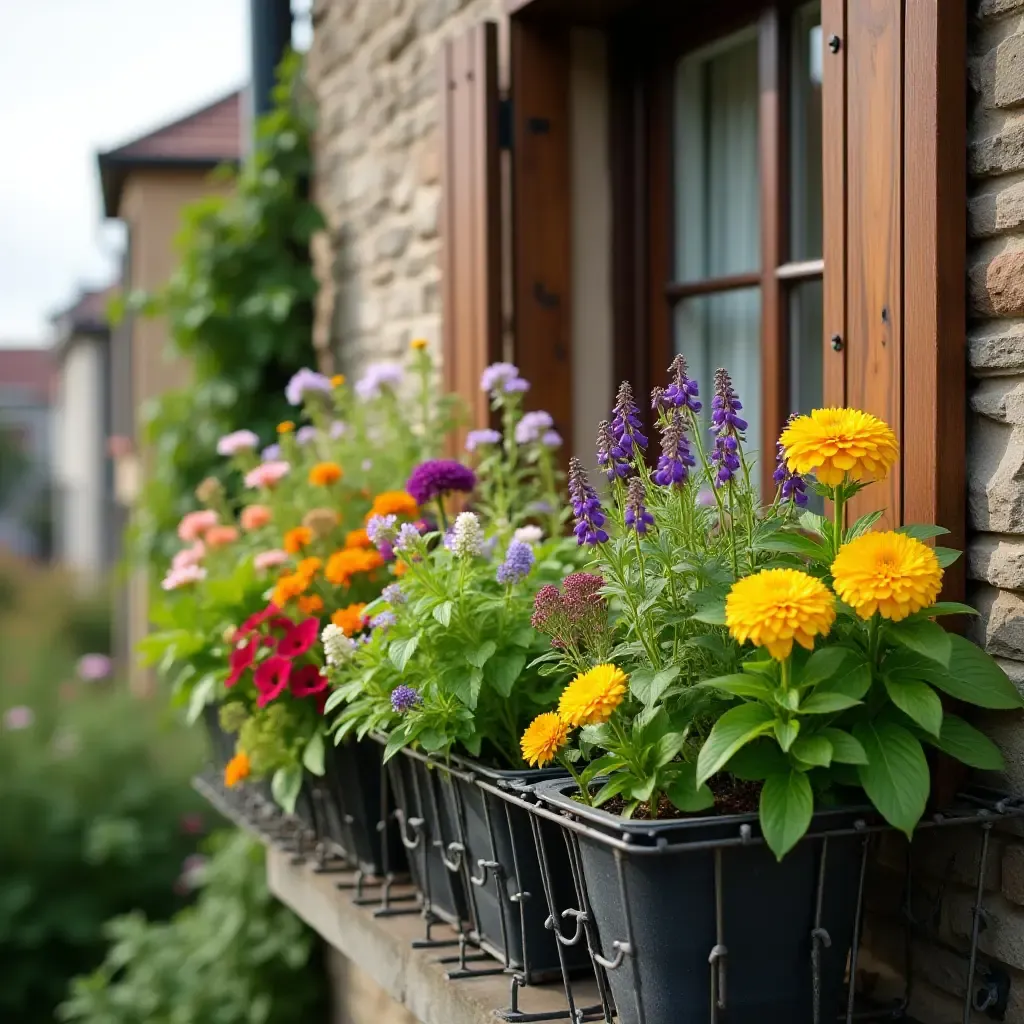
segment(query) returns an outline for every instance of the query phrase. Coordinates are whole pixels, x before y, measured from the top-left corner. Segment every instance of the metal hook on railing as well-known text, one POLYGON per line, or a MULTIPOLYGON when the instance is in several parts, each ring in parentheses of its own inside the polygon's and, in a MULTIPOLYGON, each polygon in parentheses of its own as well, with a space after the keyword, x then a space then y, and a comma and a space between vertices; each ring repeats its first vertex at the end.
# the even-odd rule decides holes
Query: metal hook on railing
POLYGON ((448 870, 453 873, 457 873, 461 868, 465 851, 464 845, 456 841, 448 844, 447 849, 441 840, 437 840, 434 844, 440 852, 443 863, 448 870))
POLYGON ((718 1019, 718 1011, 726 1009, 726 966, 728 954, 728 948, 723 944, 716 944, 712 949, 708 958, 711 974, 711 1020, 715 1023, 718 1019))
POLYGON ((593 955, 596 962, 609 971, 617 969, 621 964, 625 956, 632 954, 632 947, 630 943, 617 940, 613 940, 612 947, 616 952, 614 959, 610 960, 595 952, 593 955))
POLYGON ((549 915, 545 922, 545 928, 553 931, 559 943, 564 946, 572 946, 579 942, 583 934, 583 925, 588 920, 587 913, 573 908, 569 908, 562 912, 561 918, 571 917, 576 920, 576 931, 572 939, 567 939, 558 927, 556 919, 549 915))
POLYGON ((406 819, 402 809, 396 808, 393 813, 395 818, 399 825, 399 836, 404 847, 409 850, 415 850, 420 846, 424 833, 423 827, 424 819, 417 817, 406 819), (412 829, 415 835, 413 840, 408 839, 406 833, 406 824, 412 829))
POLYGON ((478 877, 470 873, 470 881, 474 886, 481 887, 486 883, 489 870, 494 871, 496 878, 500 878, 501 872, 501 866, 497 861, 491 860, 486 860, 482 858, 477 862, 481 872, 478 877))

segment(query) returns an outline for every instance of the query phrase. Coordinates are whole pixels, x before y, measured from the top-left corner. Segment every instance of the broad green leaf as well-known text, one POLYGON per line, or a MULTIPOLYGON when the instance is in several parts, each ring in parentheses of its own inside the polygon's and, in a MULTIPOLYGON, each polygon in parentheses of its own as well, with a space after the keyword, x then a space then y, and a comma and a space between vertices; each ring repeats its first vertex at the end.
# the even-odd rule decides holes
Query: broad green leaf
POLYGON ((706 604, 699 610, 691 615, 691 619, 711 625, 726 625, 724 600, 721 602, 715 602, 706 604))
POLYGON ((494 641, 487 640, 478 647, 470 651, 466 655, 466 659, 469 664, 478 668, 482 668, 495 652, 497 647, 494 641))
POLYGON ((801 703, 799 708, 800 714, 833 714, 858 705, 862 702, 844 693, 823 691, 814 692, 801 703))
POLYGON ((833 761, 851 765, 867 764, 867 757, 863 747, 855 737, 846 731, 832 727, 822 730, 821 735, 828 739, 832 747, 832 755, 833 761))
POLYGON ((486 664, 485 679, 501 696, 508 697, 521 674, 527 657, 520 651, 515 651, 490 658, 486 664))
POLYGON ((950 633, 952 648, 948 669, 932 672, 930 666, 923 677, 951 696, 980 707, 991 709, 1012 709, 1024 706, 1024 701, 1006 674, 989 655, 967 639, 950 633))
POLYGON ((649 669, 638 669, 631 674, 629 682, 630 693, 646 706, 650 706, 654 704, 660 699, 671 684, 679 675, 681 670, 679 666, 673 666, 656 673, 649 669))
POLYGON ((814 805, 813 794, 810 783, 805 773, 793 770, 786 773, 774 774, 767 779, 761 793, 759 812, 761 827, 768 845, 779 860, 804 836, 811 822, 814 805))
POLYGON ((792 719, 788 721, 778 720, 774 721, 774 729, 777 741, 784 752, 788 752, 797 738, 800 727, 799 719, 792 719))
POLYGON ((419 634, 411 637, 395 641, 389 645, 388 652, 389 659, 399 673, 403 673, 419 642, 419 634))
POLYGON ((325 755, 324 739, 322 733, 316 732, 310 739, 304 748, 302 762, 305 768, 312 774, 318 776, 323 776, 325 771, 324 759, 325 755))
POLYGON ((935 736, 939 735, 943 714, 941 700, 929 685, 916 679, 901 677, 887 673, 882 677, 887 693, 894 704, 927 732, 935 736))
POLYGON ((189 725, 194 724, 199 718, 208 704, 213 703, 219 679, 217 673, 207 673, 193 688, 189 696, 189 704, 186 718, 189 725))
POLYGON ((345 691, 340 689, 335 689, 330 694, 327 699, 324 709, 325 713, 332 710, 345 701, 346 697, 345 691))
POLYGON ((870 689, 872 680, 870 668, 866 662, 862 662, 852 667, 847 667, 833 676, 823 681, 816 686, 813 691, 814 695, 825 694, 840 694, 860 702, 870 689))
POLYGON ((728 710, 717 721, 699 753, 697 765, 697 780, 700 785, 722 768, 739 749, 752 740, 770 731, 774 723, 774 717, 771 710, 759 703, 748 703, 728 710))
POLYGON ((807 765, 812 766, 829 767, 833 757, 833 750, 830 740, 821 733, 815 735, 800 737, 793 743, 790 753, 800 761, 807 765))
POLYGON ((805 511, 800 514, 798 521, 801 528, 809 532, 820 534, 824 533, 827 527, 831 525, 823 516, 809 511, 805 511))
POLYGON ((272 777, 271 788, 272 794, 276 802, 289 814, 294 813, 295 807, 302 783, 302 768, 296 764, 288 767, 278 769, 272 777))
POLYGON ((941 626, 927 618, 909 618, 904 621, 887 625, 885 636, 917 653, 929 658, 947 668, 952 651, 949 633, 941 626))
POLYGON ((858 767, 858 777, 869 798, 886 820, 909 837, 924 812, 930 788, 929 769, 920 742, 908 730, 897 724, 885 721, 862 723, 855 727, 854 734, 864 749, 869 763, 858 767))
POLYGON ((433 609, 433 616, 440 624, 446 628, 450 626, 451 617, 453 609, 453 602, 449 601, 445 601, 433 609))
POLYGON ((630 796, 633 801, 640 802, 646 802, 650 801, 657 782, 657 777, 653 774, 642 779, 635 779, 630 790, 630 796))
POLYGON ((716 689, 734 696, 763 699, 767 699, 771 696, 773 688, 766 680, 761 677, 747 673, 739 673, 709 679, 697 684, 698 687, 716 689))
POLYGON ((974 616, 978 615, 978 611, 969 605, 957 602, 939 602, 931 607, 916 613, 916 617, 925 618, 931 618, 948 615, 957 615, 961 614, 974 616))
POLYGON ((855 522, 846 532, 846 540, 850 540, 860 536, 870 530, 884 514, 884 510, 877 510, 859 517, 855 522))
POLYGON ((796 554, 818 561, 827 560, 828 554, 825 545, 819 540, 800 534, 788 534, 776 535, 761 542, 758 546, 764 550, 796 554))
POLYGON ((942 527, 929 524, 909 524, 897 528, 896 532, 902 533, 922 541, 948 534, 949 530, 942 527))
POLYGON ((941 731, 937 739, 929 738, 929 742, 951 756, 972 767, 982 770, 999 771, 1006 767, 1001 751, 988 737, 962 719, 954 715, 946 715, 942 723, 941 731))
POLYGON ((954 563, 961 557, 962 552, 955 549, 938 546, 935 546, 934 551, 940 567, 945 568, 954 563))
POLYGON ((599 807, 613 797, 622 793, 633 786, 635 780, 631 774, 624 772, 613 777, 594 795, 593 802, 594 806, 599 807))
POLYGON ((685 735, 680 732, 673 731, 665 734, 654 744, 654 760, 656 767, 660 768, 669 763, 680 753, 685 742, 685 735))
POLYGON ((670 801, 682 812, 693 813, 713 807, 714 803, 714 796, 706 785, 697 785, 696 774, 697 768, 695 764, 689 763, 683 763, 674 781, 667 790, 667 795, 670 801))
POLYGON ((772 774, 787 771, 789 766, 787 758, 780 750, 776 742, 767 738, 756 740, 739 750, 730 760, 725 769, 737 778, 746 781, 760 781, 772 774))
POLYGON ((401 729, 392 733, 389 737, 383 755, 383 761, 387 762, 409 743, 412 739, 401 729))

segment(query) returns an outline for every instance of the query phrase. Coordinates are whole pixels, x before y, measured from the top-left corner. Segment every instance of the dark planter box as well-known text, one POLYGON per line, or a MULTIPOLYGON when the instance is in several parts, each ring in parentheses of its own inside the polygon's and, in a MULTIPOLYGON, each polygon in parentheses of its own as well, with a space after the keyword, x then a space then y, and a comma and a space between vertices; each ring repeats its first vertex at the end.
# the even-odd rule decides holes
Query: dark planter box
MULTIPOLYGON (((465 865, 454 861, 451 846, 459 842, 458 817, 455 794, 448 773, 440 771, 423 756, 408 750, 403 750, 387 763, 388 775, 402 842, 406 846, 410 876, 423 897, 426 910, 459 929, 469 920, 466 892, 467 885, 465 865), (453 864, 454 871, 445 861, 453 864)), ((386 737, 374 737, 380 744, 386 744, 386 737)))
POLYGON ((211 761, 214 767, 220 774, 235 753, 235 737, 224 731, 220 724, 219 710, 220 704, 207 704, 203 710, 203 720, 209 741, 211 761))
MULTIPOLYGON (((658 822, 626 820, 572 800, 575 782, 554 780, 534 789, 541 802, 589 827, 573 830, 594 922, 620 1024, 707 1024, 712 998, 712 961, 725 949, 719 1000, 723 1020, 733 1024, 812 1024, 814 991, 812 951, 824 841, 819 837, 800 842, 779 864, 760 837, 756 815, 738 815, 658 822)), ((835 1019, 844 987, 843 980, 854 929, 863 841, 860 834, 829 835, 821 896, 820 927, 826 931, 831 944, 819 950, 821 1021, 835 1019)), ((816 813, 811 831, 851 829, 864 810, 816 813)))
MULTIPOLYGON (((523 976, 529 984, 560 976, 562 967, 554 931, 545 926, 550 911, 557 921, 563 909, 579 907, 566 845, 558 827, 550 822, 539 822, 554 906, 549 909, 539 855, 528 811, 521 806, 475 784, 478 778, 496 789, 512 793, 544 780, 568 778, 563 770, 498 771, 468 759, 453 758, 457 771, 450 774, 458 799, 471 884, 468 891, 480 946, 523 976)), ((584 944, 562 947, 567 969, 589 968, 589 958, 584 944)))

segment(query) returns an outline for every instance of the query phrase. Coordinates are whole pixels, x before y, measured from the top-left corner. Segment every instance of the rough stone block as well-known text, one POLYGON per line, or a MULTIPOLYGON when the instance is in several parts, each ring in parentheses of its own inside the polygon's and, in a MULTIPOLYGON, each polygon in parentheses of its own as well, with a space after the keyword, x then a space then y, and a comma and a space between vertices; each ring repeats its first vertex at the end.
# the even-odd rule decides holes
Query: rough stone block
POLYGON ((972 310, 983 316, 1024 316, 1024 245, 1018 240, 1014 240, 989 259, 978 262, 969 268, 969 293, 972 310))
MULTIPOLYGON (((981 930, 979 938, 979 951, 1017 969, 1024 969, 1024 911, 999 896, 991 896, 985 900, 985 927, 981 930)), ((943 929, 946 933, 943 937, 959 946, 970 939, 972 933, 974 912, 974 895, 968 892, 950 891, 945 895, 945 901, 943 929)))
POLYGON ((977 11, 978 18, 992 18, 1006 15, 1018 11, 1024 11, 1024 0, 979 0, 977 11))
POLYGON ((1024 170, 1024 117, 1013 115, 1006 118, 995 132, 972 142, 969 146, 969 169, 971 174, 977 177, 986 177, 1020 170, 1024 170))
POLYGON ((1024 102, 1024 35, 1015 32, 1004 38, 988 51, 969 62, 969 75, 971 83, 986 106, 1003 109, 1015 107, 1024 102))
POLYGON ((440 200, 440 190, 436 188, 418 190, 413 207, 413 222, 419 237, 427 239, 436 237, 438 232, 438 223, 440 200))
POLYGON ((969 578, 1000 588, 1014 590, 1024 590, 1024 539, 988 534, 976 535, 967 547, 967 572, 969 578))
POLYGON ((1024 320, 989 322, 969 332, 967 342, 969 363, 972 373, 977 376, 999 376, 1024 372, 1024 320))
MULTIPOLYGON (((953 882, 972 888, 976 886, 980 864, 981 834, 979 830, 954 828, 939 828, 921 836, 914 845, 914 875, 917 882, 926 879, 942 884, 953 882)), ((987 891, 997 891, 1000 887, 1000 842, 991 838, 985 864, 984 887, 987 891)), ((930 902, 927 896, 922 894, 923 902, 930 902)))
POLYGON ((396 227, 385 228, 377 237, 374 247, 374 252, 378 258, 394 258, 400 256, 405 250, 410 238, 411 233, 409 227, 396 227))
POLYGON ((973 601, 980 614, 972 628, 975 639, 992 655, 1016 660, 1024 660, 1024 597, 1014 592, 981 586, 972 595, 973 601))
POLYGON ((972 405, 978 415, 971 418, 968 440, 968 501, 971 525, 976 529, 1003 534, 1024 534, 1024 439, 1021 429, 1008 420, 1008 411, 990 390, 972 399, 972 405))
POLYGON ((1024 845, 1018 844, 1009 844, 1004 850, 1002 860, 1002 891, 1005 897, 1016 904, 1024 906, 1024 845))
POLYGON ((974 237, 989 237, 1008 232, 1018 228, 1024 223, 1024 182, 1018 181, 992 189, 969 199, 968 206, 968 221, 970 234, 974 237))

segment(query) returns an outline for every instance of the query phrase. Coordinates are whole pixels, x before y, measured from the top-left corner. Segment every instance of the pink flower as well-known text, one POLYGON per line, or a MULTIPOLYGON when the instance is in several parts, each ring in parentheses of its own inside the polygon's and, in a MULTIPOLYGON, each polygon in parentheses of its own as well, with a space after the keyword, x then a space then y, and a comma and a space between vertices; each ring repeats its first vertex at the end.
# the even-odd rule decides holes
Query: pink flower
POLYGON ((257 554, 254 559, 255 568, 260 571, 266 571, 272 568, 279 566, 288 562, 290 557, 284 550, 278 549, 271 549, 257 554))
POLYGON ((172 559, 172 568, 176 570, 191 566, 195 566, 199 564, 206 552, 206 548, 202 540, 197 540, 194 544, 177 552, 172 559))
POLYGON ((210 528, 207 532, 205 538, 205 542, 211 549, 228 546, 238 540, 239 536, 239 530, 233 526, 223 525, 219 525, 210 528))
POLYGON ((257 701, 257 706, 262 708, 282 694, 288 685, 291 671, 291 662, 286 658, 274 655, 259 665, 254 674, 255 685, 260 694, 257 701))
POLYGON ((293 627, 280 641, 277 648, 278 654, 286 658, 294 658, 300 656, 310 649, 317 640, 319 632, 319 620, 315 617, 310 617, 293 627))
POLYGON ((161 582, 162 589, 170 591, 205 579, 207 574, 205 569, 192 565, 179 568, 172 568, 161 582))
POLYGON ((279 460, 263 463, 248 472, 244 477, 246 486, 252 488, 273 488, 290 470, 290 465, 287 461, 279 460))
POLYGON ((302 698, 318 694, 327 688, 328 680, 316 665, 305 665, 292 675, 290 681, 290 688, 293 695, 298 698, 302 698))
POLYGON ((259 437, 250 430, 239 430, 221 437, 217 443, 217 453, 223 456, 230 457, 243 450, 253 450, 259 445, 259 437))
POLYGON ((242 510, 240 518, 242 528, 247 531, 256 530, 266 525, 271 521, 272 515, 270 509, 262 505, 253 505, 247 507, 242 510))
POLYGON ((177 532, 180 539, 187 543, 200 539, 206 531, 217 524, 218 516, 215 511, 207 509, 186 514, 179 523, 177 532))
POLYGON ((4 728, 10 731, 22 730, 31 726, 36 718, 32 708, 22 705, 9 708, 4 714, 2 720, 4 728))
POLYGON ((112 669, 112 662, 109 656, 100 653, 93 653, 82 656, 77 663, 76 672, 79 679, 85 682, 95 682, 103 680, 110 676, 112 669))
POLYGON ((242 676, 253 664, 256 652, 260 644, 260 637, 255 637, 232 649, 229 659, 230 673, 225 681, 225 686, 230 687, 236 684, 242 676))

